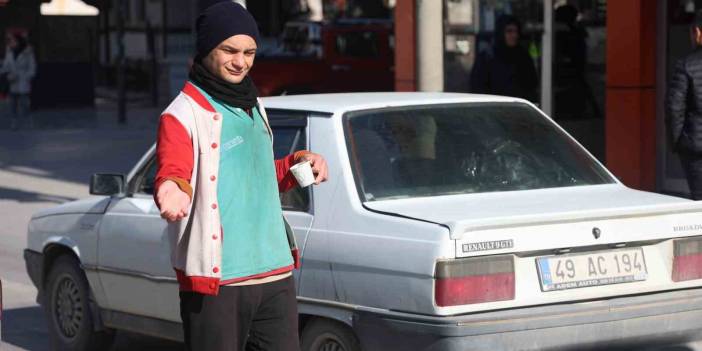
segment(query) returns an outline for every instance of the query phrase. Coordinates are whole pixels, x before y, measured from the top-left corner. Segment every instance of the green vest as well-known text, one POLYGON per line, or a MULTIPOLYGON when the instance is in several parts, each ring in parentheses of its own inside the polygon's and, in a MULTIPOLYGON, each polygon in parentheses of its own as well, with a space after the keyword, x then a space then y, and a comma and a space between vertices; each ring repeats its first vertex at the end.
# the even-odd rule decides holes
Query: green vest
POLYGON ((245 111, 228 105, 209 96, 204 90, 199 89, 216 111, 222 114, 222 125, 217 195, 223 232, 222 263, 221 268, 223 281, 263 274, 293 265, 293 261, 283 221, 273 154, 272 141, 263 119, 257 108, 253 108, 253 116, 249 116, 245 111))

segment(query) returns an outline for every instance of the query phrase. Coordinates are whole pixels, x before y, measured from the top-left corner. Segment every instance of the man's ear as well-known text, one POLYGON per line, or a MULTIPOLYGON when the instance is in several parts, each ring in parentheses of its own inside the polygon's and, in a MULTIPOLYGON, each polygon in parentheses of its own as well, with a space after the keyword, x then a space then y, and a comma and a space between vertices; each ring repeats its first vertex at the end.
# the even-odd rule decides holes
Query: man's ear
POLYGON ((695 40, 698 45, 701 45, 702 43, 702 29, 699 27, 695 26, 694 30, 695 36, 695 40))

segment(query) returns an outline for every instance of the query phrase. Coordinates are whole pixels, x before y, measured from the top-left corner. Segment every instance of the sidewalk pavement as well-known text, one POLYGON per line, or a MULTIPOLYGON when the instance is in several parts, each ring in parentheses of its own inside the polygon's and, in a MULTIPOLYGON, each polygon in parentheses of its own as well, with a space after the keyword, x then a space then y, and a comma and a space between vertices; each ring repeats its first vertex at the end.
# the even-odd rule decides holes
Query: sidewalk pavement
MULTIPOLYGON (((130 103, 127 107, 127 124, 119 124, 117 120, 117 107, 114 101, 102 99, 97 99, 94 107, 61 107, 50 109, 43 108, 34 110, 30 113, 34 121, 34 127, 30 129, 43 130, 72 129, 92 129, 141 130, 157 128, 158 118, 162 110, 166 107, 166 103, 155 107, 142 102, 130 103)), ((9 130, 11 118, 9 103, 6 99, 0 101, 0 130, 9 130)), ((29 130, 29 122, 27 118, 19 120, 19 130, 29 130)))
MULTIPOLYGON (((0 249, 0 276, 4 290, 4 309, 0 350, 19 350, 48 351, 48 334, 44 312, 35 302, 37 291, 27 276, 22 255, 26 242, 27 225, 32 214, 39 210, 88 196, 88 183, 91 174, 98 172, 127 173, 136 162, 155 141, 159 114, 165 106, 152 107, 140 102, 130 103, 127 109, 128 124, 122 125, 117 123, 117 107, 111 100, 98 100, 94 107, 43 109, 32 111, 36 123, 33 129, 24 124, 17 130, 9 130, 10 118, 7 101, 0 101, 0 224, 0 235, 3 239, 0 249)), ((120 333, 110 351, 181 350, 181 345, 130 333, 120 333)))

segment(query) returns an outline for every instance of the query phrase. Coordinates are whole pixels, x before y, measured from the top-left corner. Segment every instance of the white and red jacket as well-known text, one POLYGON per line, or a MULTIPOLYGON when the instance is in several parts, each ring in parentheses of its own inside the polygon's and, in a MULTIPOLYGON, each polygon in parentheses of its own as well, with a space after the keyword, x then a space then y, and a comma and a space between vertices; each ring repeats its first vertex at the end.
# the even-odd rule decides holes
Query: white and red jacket
MULTIPOLYGON (((157 147, 158 170, 155 181, 155 195, 162 183, 167 180, 172 180, 184 191, 190 195, 191 201, 187 217, 180 221, 169 223, 168 228, 171 250, 171 262, 177 274, 180 290, 212 295, 218 295, 221 276, 220 270, 222 253, 221 228, 220 214, 217 201, 217 191, 222 117, 192 83, 186 83, 182 91, 165 110, 161 115, 158 134, 157 147)), ((307 151, 302 151, 275 161, 279 191, 283 192, 295 187, 297 183, 289 168, 307 151)), ((299 263, 296 245, 290 228, 286 221, 285 225, 297 269, 299 263)), ((259 102, 259 110, 271 135, 271 131, 264 108, 259 102)), ((263 274, 247 278, 263 278, 267 274, 263 274)))

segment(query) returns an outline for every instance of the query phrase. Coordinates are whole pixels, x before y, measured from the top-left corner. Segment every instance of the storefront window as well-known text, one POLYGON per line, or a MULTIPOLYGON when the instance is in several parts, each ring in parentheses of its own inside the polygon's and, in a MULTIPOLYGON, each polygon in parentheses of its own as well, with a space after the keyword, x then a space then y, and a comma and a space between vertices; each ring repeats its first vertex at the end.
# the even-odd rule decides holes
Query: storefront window
POLYGON ((483 60, 494 53, 495 29, 501 16, 512 16, 521 23, 521 35, 519 39, 519 45, 536 73, 536 84, 528 87, 528 93, 537 103, 540 89, 540 81, 539 77, 541 48, 541 39, 543 31, 543 0, 445 0, 446 25, 445 30, 446 37, 445 42, 445 91, 470 92, 497 93, 488 91, 482 91, 489 82, 485 82, 480 88, 475 87, 475 78, 471 79, 476 62, 483 60))
POLYGON ((556 1, 554 11, 554 46, 552 63, 553 71, 553 118, 600 160, 604 161, 604 124, 606 68, 606 0, 582 0, 578 1, 556 1))
POLYGON ((551 58, 552 75, 547 87, 551 93, 551 106, 542 109, 551 111, 551 116, 601 161, 604 157, 604 126, 606 21, 606 0, 549 1, 539 0, 445 0, 445 49, 445 91, 484 93, 522 97, 540 105, 543 86, 542 67, 544 20, 544 6, 553 4, 553 48, 551 58), (510 26, 503 26, 507 15, 510 19, 508 23, 518 22, 521 27, 517 50, 508 44, 509 49, 500 51, 500 45, 505 45, 510 26))

